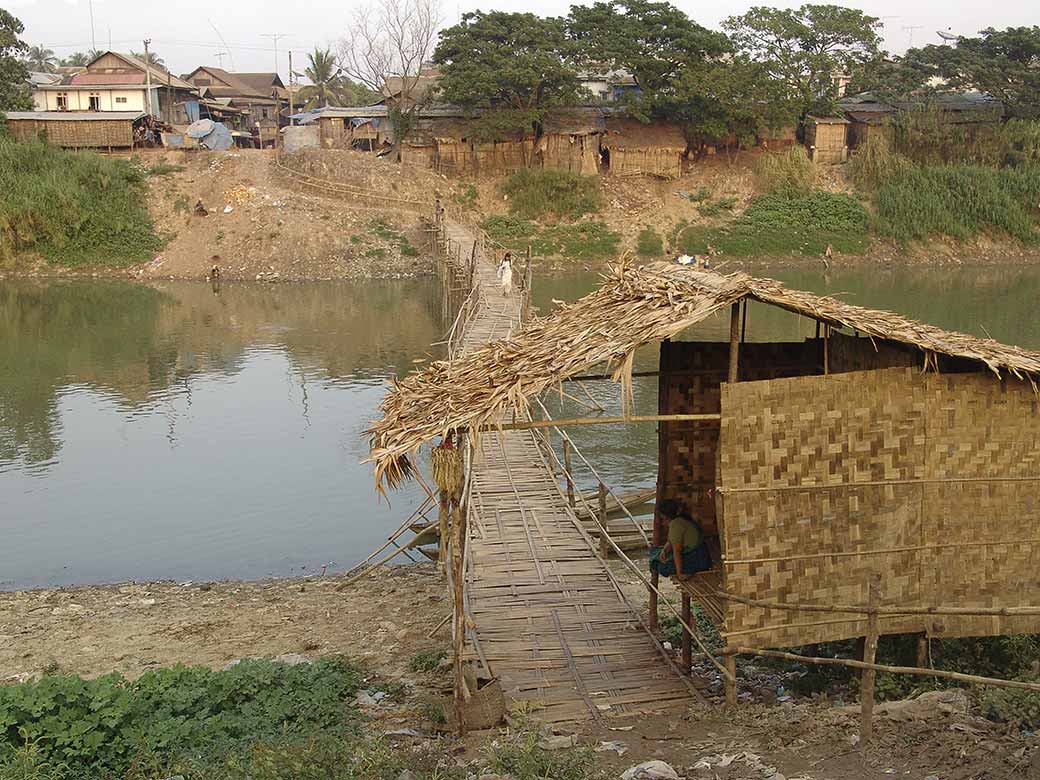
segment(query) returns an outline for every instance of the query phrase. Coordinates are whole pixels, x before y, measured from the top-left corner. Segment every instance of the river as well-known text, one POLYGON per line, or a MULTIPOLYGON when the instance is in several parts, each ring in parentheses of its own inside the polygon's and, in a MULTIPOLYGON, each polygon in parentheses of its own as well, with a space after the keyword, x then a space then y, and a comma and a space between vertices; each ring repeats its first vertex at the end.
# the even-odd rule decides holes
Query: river
MULTIPOLYGON (((225 284, 217 293, 206 283, 172 282, 144 286, 120 281, 0 281, 0 589, 158 579, 197 580, 283 576, 342 570, 359 561, 407 517, 422 497, 414 485, 391 494, 389 505, 375 494, 363 430, 377 414, 387 379, 441 355, 434 346, 444 331, 438 282, 430 279, 367 283, 225 284)), ((824 273, 792 267, 762 272, 801 288, 836 294, 861 305, 892 309, 932 323, 1029 347, 1040 347, 1040 267, 928 268, 878 267, 824 273)), ((608 482, 620 488, 653 484, 658 446, 653 424, 575 428, 575 442, 608 482)), ((534 303, 543 313, 592 289, 598 275, 580 271, 536 279, 534 303)), ((758 304, 749 308, 748 337, 756 341, 811 335, 812 324, 758 304)), ((636 408, 646 414, 656 410, 656 378, 635 382, 636 408)), ((617 387, 603 381, 585 386, 605 409, 619 410, 617 387)), ((687 337, 725 339, 729 323, 721 316, 687 337)), ((556 397, 550 403, 554 413, 584 414, 575 403, 556 397)), ((641 351, 636 370, 654 369, 656 350, 641 351)))

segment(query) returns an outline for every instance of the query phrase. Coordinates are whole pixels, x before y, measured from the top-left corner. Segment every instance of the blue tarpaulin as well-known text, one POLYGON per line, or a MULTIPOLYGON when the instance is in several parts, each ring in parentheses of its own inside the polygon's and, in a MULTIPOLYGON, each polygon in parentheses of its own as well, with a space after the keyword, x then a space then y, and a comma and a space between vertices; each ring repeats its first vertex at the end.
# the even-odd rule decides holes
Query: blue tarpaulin
POLYGON ((230 149, 234 144, 232 134, 224 124, 207 119, 200 119, 189 126, 187 130, 188 135, 199 140, 200 146, 216 151, 222 151, 230 149))

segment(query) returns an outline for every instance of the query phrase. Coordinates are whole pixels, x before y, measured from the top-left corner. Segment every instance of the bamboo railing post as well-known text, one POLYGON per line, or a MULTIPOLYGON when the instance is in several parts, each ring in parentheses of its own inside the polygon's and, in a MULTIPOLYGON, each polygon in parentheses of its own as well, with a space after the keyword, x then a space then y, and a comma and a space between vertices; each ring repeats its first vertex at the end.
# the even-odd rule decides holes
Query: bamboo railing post
MULTIPOLYGON (((692 670, 692 639, 691 634, 687 628, 683 625, 682 634, 682 667, 688 675, 692 670)), ((681 601, 681 607, 683 622, 688 625, 691 623, 692 617, 691 598, 689 593, 683 589, 681 601)))
POLYGON ((730 336, 730 345, 728 375, 728 382, 733 383, 737 382, 739 373, 739 349, 741 333, 740 302, 732 304, 731 311, 730 336))
POLYGON ((604 484, 600 482, 598 487, 599 509, 599 520, 601 528, 600 545, 600 550, 601 556, 605 559, 608 554, 608 546, 607 491, 604 484))
POLYGON ((573 509, 575 508, 575 497, 574 484, 571 469, 571 452, 569 439, 564 437, 562 442, 563 448, 564 467, 566 478, 566 489, 569 506, 573 509))
MULTIPOLYGON (((868 589, 868 628, 864 644, 863 663, 873 665, 875 662, 879 636, 879 625, 877 608, 880 600, 880 575, 873 574, 868 589)), ((873 668, 864 668, 861 675, 861 744, 865 746, 873 736, 873 715, 876 673, 873 668)))
POLYGON ((450 529, 449 528, 449 494, 444 490, 439 490, 439 507, 438 520, 439 534, 438 557, 438 568, 443 571, 447 563, 448 542, 450 529))
POLYGON ((724 651, 724 663, 727 673, 727 677, 725 681, 725 700, 727 708, 737 708, 738 702, 736 672, 736 649, 727 647, 724 651))
POLYGON ((922 633, 917 638, 916 665, 919 667, 925 667, 928 661, 928 638, 926 633, 922 633))
POLYGON ((457 503, 453 513, 452 546, 452 558, 454 614, 453 654, 454 658, 454 688, 455 710, 458 734, 462 737, 466 732, 464 712, 464 701, 470 697, 465 682, 463 663, 464 640, 466 631, 464 596, 463 548, 465 536, 462 516, 457 503))

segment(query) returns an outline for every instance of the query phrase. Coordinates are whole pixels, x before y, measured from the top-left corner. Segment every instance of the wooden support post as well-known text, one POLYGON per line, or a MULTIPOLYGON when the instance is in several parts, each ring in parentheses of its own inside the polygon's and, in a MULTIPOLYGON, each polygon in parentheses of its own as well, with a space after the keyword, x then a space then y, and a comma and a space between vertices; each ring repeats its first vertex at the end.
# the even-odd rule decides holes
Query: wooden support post
POLYGON ((569 505, 572 509, 575 508, 575 492, 571 469, 571 449, 569 439, 565 437, 563 440, 563 456, 566 480, 566 492, 569 505))
POLYGON ((692 670, 692 638, 690 632, 685 626, 691 625, 692 618, 691 599, 689 593, 684 590, 682 593, 681 608, 682 619, 684 624, 682 631, 682 668, 688 675, 692 670))
POLYGON ((734 383, 738 381, 739 369, 740 320, 740 309, 741 305, 739 302, 732 305, 731 310, 730 337, 730 345, 728 379, 728 383, 734 383))
MULTIPOLYGON (((658 595, 659 575, 655 567, 651 572, 650 580, 651 584, 648 601, 649 617, 649 626, 651 631, 657 631, 659 627, 659 599, 658 595)), ((655 508, 651 541, 653 548, 660 547, 663 543, 663 529, 659 514, 655 508)), ((660 497, 660 486, 657 493, 660 497)))
POLYGON ((823 361, 824 375, 829 375, 829 341, 830 325, 824 325, 823 332, 823 361))
MULTIPOLYGON (((863 662, 869 664, 875 663, 879 634, 879 625, 877 608, 880 600, 880 579, 879 575, 873 575, 868 588, 868 627, 864 645, 863 662)), ((861 745, 866 745, 873 736, 873 715, 876 673, 874 669, 863 669, 861 676, 861 745)))
POLYGON ((916 658, 916 666, 922 668, 927 666, 929 653, 928 638, 926 633, 923 633, 918 636, 916 658))
POLYGON ((601 482, 599 485, 599 522, 601 527, 600 534, 600 554, 605 560, 608 555, 609 549, 608 539, 607 500, 607 490, 605 485, 601 482))
POLYGON ((736 677, 736 650, 727 648, 724 657, 724 664, 727 672, 730 678, 725 680, 725 700, 727 708, 735 708, 738 704, 737 686, 736 677))
POLYGON ((461 511, 457 504, 453 516, 452 543, 451 547, 452 559, 451 563, 453 575, 453 619, 454 630, 453 639, 454 683, 455 712, 459 737, 466 733, 464 711, 464 704, 469 695, 465 681, 463 659, 466 628, 464 601, 464 553, 465 533, 461 511))
POLYGON ((443 571, 447 565, 448 546, 450 530, 449 525, 449 494, 443 490, 439 490, 439 497, 438 525, 439 531, 438 560, 438 567, 443 571))

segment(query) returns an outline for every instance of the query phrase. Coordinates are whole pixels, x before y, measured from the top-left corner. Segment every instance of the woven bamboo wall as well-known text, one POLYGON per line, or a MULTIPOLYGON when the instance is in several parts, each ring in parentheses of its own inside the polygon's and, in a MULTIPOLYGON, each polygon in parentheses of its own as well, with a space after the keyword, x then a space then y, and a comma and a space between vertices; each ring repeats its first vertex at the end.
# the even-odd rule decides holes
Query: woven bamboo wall
POLYGON ((679 178, 682 174, 682 150, 655 148, 610 148, 610 172, 619 175, 652 175, 667 178, 679 178))
POLYGON ((545 134, 539 144, 543 167, 561 169, 584 175, 597 174, 599 165, 599 146, 600 136, 596 134, 583 135, 545 134))
POLYGON ((66 148, 116 148, 133 146, 133 123, 129 120, 8 120, 8 126, 12 135, 22 141, 26 141, 45 136, 48 143, 66 148))
MULTIPOLYGON (((727 589, 737 594, 768 600, 825 604, 864 604, 871 575, 881 575, 883 603, 894 605, 1009 606, 1040 603, 1040 544, 989 545, 985 542, 1039 538, 1038 482, 1006 480, 1040 476, 1040 415, 1032 388, 1019 382, 1003 384, 987 374, 923 375, 918 369, 898 368, 722 386, 721 478, 727 589)), ((773 611, 733 604, 727 607, 726 636, 731 643, 760 647, 790 646, 862 636, 865 623, 831 614, 773 611)), ((1039 631, 1040 618, 1011 619, 907 616, 881 619, 882 634, 925 630, 934 635, 964 635, 1039 631)))

